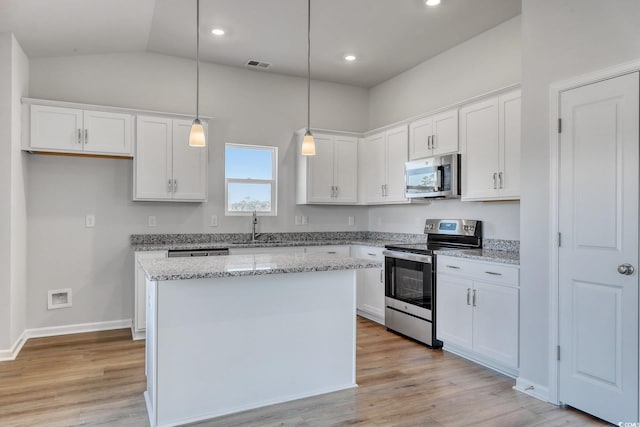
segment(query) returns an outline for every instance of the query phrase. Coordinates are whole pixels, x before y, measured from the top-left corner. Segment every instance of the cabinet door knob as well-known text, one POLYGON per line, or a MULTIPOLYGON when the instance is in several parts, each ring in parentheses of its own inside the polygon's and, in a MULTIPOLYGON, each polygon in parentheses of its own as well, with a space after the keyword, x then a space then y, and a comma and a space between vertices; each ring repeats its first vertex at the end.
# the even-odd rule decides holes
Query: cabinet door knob
POLYGON ((427 139, 428 145, 428 149, 431 149, 431 136, 429 135, 427 139))
POLYGON ((77 129, 77 143, 80 144, 82 143, 82 131, 81 129, 77 129))
POLYGON ((432 135, 432 149, 435 149, 436 147, 436 140, 435 135, 432 135))
POLYGON ((172 181, 170 178, 168 181, 167 192, 171 193, 172 191, 172 181))
POLYGON ((88 144, 88 129, 85 129, 84 132, 84 143, 87 144, 88 144))
POLYGON ((380 273, 380 283, 384 283, 383 272, 384 272, 381 268, 380 273))
POLYGON ((498 174, 499 182, 499 188, 502 189, 504 188, 503 183, 503 172, 499 172, 498 174))
POLYGON ((477 295, 477 291, 475 288, 473 291, 472 302, 472 306, 474 307, 478 306, 476 305, 477 295))
POLYGON ((493 189, 497 189, 497 173, 493 173, 493 189))
POLYGON ((469 288, 467 288, 467 292, 466 299, 467 305, 470 305, 470 295, 471 289, 469 288))
POLYGON ((173 182, 173 192, 177 192, 178 184, 177 185, 177 180, 174 179, 173 182))

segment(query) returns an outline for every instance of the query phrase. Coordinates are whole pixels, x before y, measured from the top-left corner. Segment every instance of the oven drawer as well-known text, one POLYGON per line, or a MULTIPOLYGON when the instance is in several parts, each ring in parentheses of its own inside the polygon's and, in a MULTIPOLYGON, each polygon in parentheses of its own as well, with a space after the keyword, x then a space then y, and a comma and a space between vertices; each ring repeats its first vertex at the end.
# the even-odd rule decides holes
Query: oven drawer
POLYGON ((432 347, 434 333, 432 323, 401 312, 388 307, 385 310, 385 326, 389 329, 407 336, 426 344, 432 347))
POLYGON ((385 297, 386 307, 401 311, 421 318, 427 320, 432 321, 432 311, 428 309, 389 297, 385 297))
POLYGON ((437 256, 437 272, 444 274, 448 274, 470 278, 504 285, 519 286, 519 268, 499 263, 478 261, 446 256, 437 256))

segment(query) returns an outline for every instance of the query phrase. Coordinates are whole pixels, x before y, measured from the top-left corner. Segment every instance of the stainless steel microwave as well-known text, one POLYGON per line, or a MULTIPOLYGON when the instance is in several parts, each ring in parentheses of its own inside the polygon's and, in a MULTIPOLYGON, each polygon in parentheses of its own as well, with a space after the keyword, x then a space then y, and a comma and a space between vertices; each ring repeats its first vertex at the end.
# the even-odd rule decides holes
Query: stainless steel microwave
POLYGON ((421 159, 405 163, 405 194, 407 198, 459 198, 461 193, 460 188, 460 154, 453 154, 449 155, 421 159))

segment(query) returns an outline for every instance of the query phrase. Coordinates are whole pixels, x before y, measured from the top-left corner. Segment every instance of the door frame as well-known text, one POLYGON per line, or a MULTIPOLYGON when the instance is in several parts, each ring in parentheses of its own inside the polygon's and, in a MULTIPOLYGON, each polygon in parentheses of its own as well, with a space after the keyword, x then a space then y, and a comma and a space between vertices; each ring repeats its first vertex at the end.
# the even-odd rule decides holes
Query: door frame
POLYGON ((557 357, 557 347, 559 343, 559 249, 558 245, 559 221, 559 181, 560 165, 559 161, 560 147, 560 135, 558 131, 558 121, 560 117, 560 97, 563 92, 603 81, 624 75, 640 71, 640 59, 638 59, 564 80, 552 83, 549 92, 549 138, 550 156, 549 211, 550 216, 549 253, 550 270, 549 275, 549 343, 548 351, 549 371, 549 383, 547 400, 552 403, 559 404, 559 369, 557 357))

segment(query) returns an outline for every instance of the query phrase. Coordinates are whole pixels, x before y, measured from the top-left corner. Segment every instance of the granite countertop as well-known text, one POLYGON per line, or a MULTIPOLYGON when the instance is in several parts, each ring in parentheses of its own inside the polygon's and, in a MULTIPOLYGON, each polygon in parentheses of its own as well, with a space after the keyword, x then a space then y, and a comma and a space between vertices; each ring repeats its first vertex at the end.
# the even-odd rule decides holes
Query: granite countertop
POLYGON ((459 250, 454 250, 434 251, 438 255, 443 255, 462 258, 473 259, 491 262, 495 262, 507 264, 519 265, 520 261, 519 252, 502 250, 485 249, 459 250))
POLYGON ((210 242, 180 243, 176 242, 164 243, 138 243, 130 245, 134 251, 149 251, 176 250, 228 248, 257 248, 280 247, 315 246, 336 245, 358 245, 380 247, 384 247, 385 245, 399 242, 394 240, 367 239, 351 240, 336 240, 329 239, 325 240, 301 240, 279 241, 262 241, 258 240, 255 242, 248 241, 244 242, 210 242))
POLYGON ((247 276, 277 274, 372 268, 380 268, 383 263, 355 258, 333 255, 293 253, 294 254, 273 254, 235 255, 211 257, 149 259, 139 261, 149 280, 157 281, 247 276))
MULTIPOLYGON (((265 233, 256 242, 251 242, 251 234, 246 233, 206 234, 144 234, 131 236, 131 246, 134 251, 150 251, 228 248, 266 248, 273 247, 347 245, 357 245, 379 247, 394 243, 424 243, 427 235, 421 234, 378 232, 285 232, 283 233, 265 233)), ((456 250, 438 251, 439 254, 508 264, 519 265, 519 240, 483 239, 484 250, 456 250)))

